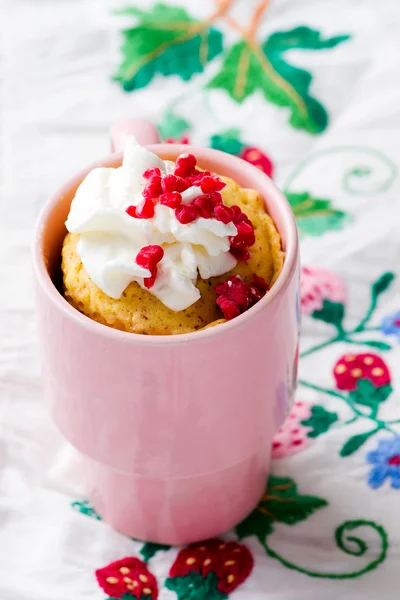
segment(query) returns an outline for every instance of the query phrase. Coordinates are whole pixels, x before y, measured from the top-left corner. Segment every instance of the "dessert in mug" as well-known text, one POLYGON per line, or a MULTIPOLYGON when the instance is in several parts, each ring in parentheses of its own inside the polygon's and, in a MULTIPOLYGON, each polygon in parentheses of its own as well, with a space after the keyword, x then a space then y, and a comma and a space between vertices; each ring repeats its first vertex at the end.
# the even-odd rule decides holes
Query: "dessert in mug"
POLYGON ((280 237, 262 199, 255 190, 242 188, 232 180, 203 170, 192 154, 183 154, 174 162, 163 160, 130 137, 127 141, 122 166, 117 168, 96 168, 89 173, 76 192, 66 224, 68 231, 62 247, 62 266, 65 297, 71 305, 90 318, 111 327, 133 333, 159 335, 187 333, 223 323, 248 309, 264 295, 279 275, 284 259, 280 237))

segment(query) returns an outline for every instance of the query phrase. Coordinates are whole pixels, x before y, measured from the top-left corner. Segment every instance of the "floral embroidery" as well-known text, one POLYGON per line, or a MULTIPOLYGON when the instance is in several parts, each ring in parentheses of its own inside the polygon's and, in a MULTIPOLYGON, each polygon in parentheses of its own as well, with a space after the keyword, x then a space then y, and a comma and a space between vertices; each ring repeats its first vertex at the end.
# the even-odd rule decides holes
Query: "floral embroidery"
MULTIPOLYGON (((382 359, 375 354, 365 353, 361 354, 347 354, 341 357, 337 362, 334 368, 334 375, 338 389, 353 392, 359 390, 361 381, 367 381, 376 389, 389 386, 391 380, 389 370, 382 359)), ((391 389, 387 391, 387 397, 390 393, 391 389)), ((369 384, 366 389, 372 389, 369 384)))
POLYGON ((300 421, 302 425, 310 429, 307 433, 308 438, 315 438, 322 434, 327 432, 332 425, 338 420, 338 415, 334 412, 328 411, 322 406, 318 405, 314 405, 311 409, 311 416, 307 419, 300 421))
POLYGON ((76 501, 71 503, 71 507, 75 510, 93 518, 97 520, 101 520, 100 516, 94 509, 87 500, 83 500, 85 501, 76 501))
POLYGON ((105 567, 98 569, 95 573, 99 586, 107 593, 110 598, 116 598, 120 600, 127 600, 135 598, 142 600, 147 597, 150 600, 157 600, 158 596, 158 589, 157 582, 154 576, 148 569, 146 564, 142 561, 133 557, 129 557, 111 563, 105 567))
POLYGON ((154 5, 149 11, 132 6, 121 10, 116 14, 130 15, 138 20, 138 24, 122 31, 123 41, 121 48, 123 59, 115 78, 121 85, 125 91, 131 91, 147 86, 158 73, 165 76, 178 75, 185 81, 192 78, 195 74, 203 71, 206 64, 221 53, 223 41, 221 32, 211 26, 212 22, 226 10, 219 10, 214 17, 200 22, 190 17, 184 8, 159 3, 154 5))
POLYGON ((349 219, 348 215, 343 211, 334 208, 331 200, 327 199, 315 198, 308 192, 295 193, 288 190, 284 190, 287 198, 292 207, 298 226, 301 235, 319 236, 329 230, 341 230, 349 219))
POLYGON ((381 330, 386 336, 394 335, 400 343, 400 310, 393 314, 385 317, 382 321, 381 326, 381 330))
MULTIPOLYGON (((323 39, 319 31, 303 26, 297 27, 288 31, 276 32, 260 43, 256 40, 254 28, 246 30, 235 24, 243 39, 232 46, 226 54, 221 70, 209 83, 209 87, 224 89, 236 102, 241 102, 258 90, 266 100, 278 106, 290 108, 290 123, 293 127, 305 130, 312 134, 321 133, 328 125, 328 117, 324 108, 310 93, 310 84, 313 78, 308 72, 285 61, 285 53, 291 49, 319 51, 325 49, 331 49, 350 38, 346 35, 323 39)), ((234 23, 230 18, 230 24, 234 23)))
POLYGON ((323 320, 330 323, 340 323, 344 315, 344 303, 346 299, 346 287, 344 281, 336 274, 317 267, 302 267, 301 272, 300 289, 302 313, 305 315, 312 315, 314 318, 323 320))
POLYGON ((389 479, 391 487, 395 489, 400 489, 400 436, 397 435, 390 439, 383 439, 379 440, 377 449, 367 453, 367 463, 374 465, 369 474, 368 479, 369 485, 374 489, 381 487, 387 478, 389 479))
POLYGON ((239 131, 234 128, 223 133, 211 136, 210 145, 213 148, 238 156, 247 162, 255 166, 272 178, 274 167, 272 160, 259 148, 247 145, 241 141, 239 131))
POLYGON ((273 438, 272 447, 272 458, 282 458, 293 455, 307 448, 312 442, 308 434, 308 429, 301 423, 311 417, 312 405, 302 401, 296 401, 293 406, 287 418, 273 438))
POLYGON ((253 568, 253 558, 247 547, 236 542, 219 539, 214 539, 193 544, 180 551, 170 570, 169 577, 165 583, 167 588, 176 592, 179 600, 224 600, 233 591, 247 579, 253 568))
POLYGON ((187 134, 191 129, 191 124, 185 119, 176 113, 174 109, 171 107, 164 112, 160 121, 157 126, 160 137, 166 142, 171 142, 176 140, 179 143, 190 143, 187 134))
POLYGON ((340 579, 355 578, 374 569, 385 560, 388 546, 387 534, 381 526, 371 521, 358 520, 344 522, 335 530, 335 542, 340 549, 347 554, 359 557, 370 554, 367 543, 362 539, 356 536, 356 530, 360 527, 367 527, 375 531, 380 540, 380 549, 377 557, 358 570, 341 573, 315 572, 290 562, 281 555, 272 549, 269 543, 269 536, 273 533, 277 522, 292 526, 307 519, 317 511, 328 506, 327 501, 316 496, 302 495, 298 493, 296 483, 290 478, 270 476, 266 492, 255 511, 240 524, 236 528, 236 532, 240 540, 249 536, 255 536, 264 548, 268 556, 277 560, 286 567, 307 575, 313 577, 332 579, 340 579))
POLYGON ((323 105, 310 94, 311 74, 306 71, 287 62, 285 54, 292 49, 315 51, 332 49, 349 39, 349 35, 340 35, 324 39, 319 31, 303 26, 271 34, 268 38, 259 42, 257 38, 257 32, 268 4, 267 0, 259 0, 248 27, 244 28, 228 14, 234 0, 218 0, 215 12, 201 22, 192 18, 184 8, 163 4, 155 4, 149 11, 130 6, 115 13, 134 17, 138 22, 133 26, 122 31, 123 41, 121 48, 122 62, 115 76, 125 91, 137 90, 149 84, 158 73, 164 76, 177 75, 187 81, 195 75, 204 71, 208 63, 223 52, 223 34, 214 26, 217 20, 223 18, 228 26, 240 34, 240 40, 232 45, 226 52, 220 70, 207 84, 208 89, 224 89, 234 101, 241 103, 255 92, 260 92, 268 102, 280 107, 290 108, 290 125, 313 134, 320 133, 328 126, 328 115, 323 105))

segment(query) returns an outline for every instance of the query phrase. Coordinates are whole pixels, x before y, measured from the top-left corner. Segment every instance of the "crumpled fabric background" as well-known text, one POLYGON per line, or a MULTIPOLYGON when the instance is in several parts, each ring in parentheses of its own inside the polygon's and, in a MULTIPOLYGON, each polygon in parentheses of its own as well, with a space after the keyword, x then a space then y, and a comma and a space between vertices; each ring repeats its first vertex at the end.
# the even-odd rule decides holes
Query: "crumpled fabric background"
MULTIPOLYGON (((262 52, 255 57, 242 40, 261 1, 235 0, 227 14, 212 23, 215 32, 182 49, 176 41, 163 63, 154 33, 142 33, 152 2, 132 0, 130 6, 142 9, 120 16, 111 12, 126 5, 106 0, 2 0, 0 19, 0 426, 0 600, 101 600, 105 595, 96 582, 93 571, 128 555, 143 559, 143 545, 121 536, 105 524, 86 515, 85 504, 70 505, 84 500, 83 476, 78 459, 51 424, 42 401, 30 268, 30 239, 36 215, 50 193, 73 172, 109 151, 108 131, 111 124, 122 117, 141 116, 154 120, 165 138, 189 137, 192 143, 222 147, 271 170, 277 183, 284 188, 298 217, 303 261, 302 304, 303 313, 297 403, 291 420, 276 437, 271 485, 257 512, 226 537, 245 543, 255 559, 252 574, 228 596, 244 600, 281 600, 397 598, 400 585, 399 563, 400 436, 399 309, 400 135, 398 58, 400 50, 400 7, 395 0, 275 0, 253 29, 262 52), (140 27, 129 39, 121 53, 122 29, 140 27), (371 289, 377 305, 370 319, 364 319, 371 302, 371 289), (147 66, 139 74, 140 52, 147 66)), ((167 2, 158 17, 162 24, 182 22, 182 13, 167 12, 180 6, 200 24, 217 10, 215 1, 167 2)), ((179 550, 157 548, 147 567, 157 577, 161 600, 177 598, 176 593, 163 585, 179 550)), ((204 597, 199 590, 192 590, 191 600, 204 597)))

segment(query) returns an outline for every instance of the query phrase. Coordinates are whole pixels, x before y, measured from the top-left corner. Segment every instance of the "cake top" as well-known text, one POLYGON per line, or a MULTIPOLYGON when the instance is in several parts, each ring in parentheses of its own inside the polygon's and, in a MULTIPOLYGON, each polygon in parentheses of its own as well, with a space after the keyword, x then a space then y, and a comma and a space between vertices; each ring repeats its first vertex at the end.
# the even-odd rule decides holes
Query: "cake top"
POLYGON ((190 154, 180 155, 175 162, 164 161, 129 137, 127 141, 122 166, 117 168, 97 168, 91 171, 80 185, 72 202, 66 225, 69 232, 80 234, 77 250, 83 265, 92 280, 104 293, 113 298, 120 298, 127 286, 134 281, 155 296, 168 308, 178 311, 188 308, 201 297, 196 284, 198 273, 204 279, 225 274, 233 269, 239 260, 248 260, 249 254, 248 247, 254 243, 254 229, 248 218, 238 206, 228 207, 223 204, 221 191, 225 186, 224 182, 214 174, 196 169, 196 158, 190 154))

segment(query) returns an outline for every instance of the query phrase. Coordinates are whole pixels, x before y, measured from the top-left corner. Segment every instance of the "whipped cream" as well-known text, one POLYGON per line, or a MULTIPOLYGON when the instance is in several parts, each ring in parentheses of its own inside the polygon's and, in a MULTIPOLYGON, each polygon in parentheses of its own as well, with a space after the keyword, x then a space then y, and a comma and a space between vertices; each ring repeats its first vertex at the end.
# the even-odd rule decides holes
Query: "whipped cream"
MULTIPOLYGON (((181 224, 176 218, 174 210, 164 205, 156 204, 154 217, 150 219, 140 219, 129 216, 125 211, 130 205, 137 206, 142 200, 142 192, 146 182, 142 174, 149 168, 158 167, 162 174, 173 173, 174 163, 163 160, 137 143, 134 137, 128 137, 122 165, 118 168, 97 168, 90 172, 79 187, 73 200, 66 225, 69 232, 81 235, 76 249, 83 265, 93 282, 108 296, 119 299, 130 282, 135 281, 145 290, 144 279, 151 276, 150 271, 137 265, 136 256, 144 246, 161 245, 165 255, 158 265, 158 273, 154 284, 148 291, 155 296, 166 306, 175 311, 185 310, 201 297, 196 285, 198 273, 204 279, 224 274, 234 268, 237 262, 229 251, 230 245, 229 237, 237 235, 237 227, 232 223, 225 224, 213 218, 209 219, 199 218, 188 224, 181 224)), ((193 186, 182 193, 182 204, 191 202, 203 192, 199 187, 193 186)))

